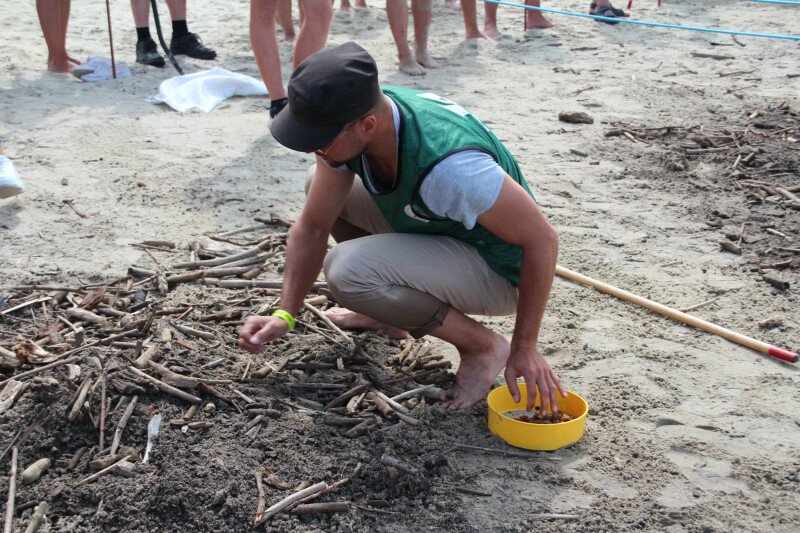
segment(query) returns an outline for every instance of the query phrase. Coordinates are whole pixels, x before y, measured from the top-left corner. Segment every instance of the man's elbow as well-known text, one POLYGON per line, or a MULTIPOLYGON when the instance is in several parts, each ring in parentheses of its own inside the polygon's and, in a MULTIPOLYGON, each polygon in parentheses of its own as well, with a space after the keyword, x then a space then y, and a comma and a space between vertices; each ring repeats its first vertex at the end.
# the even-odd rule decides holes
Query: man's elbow
POLYGON ((559 248, 559 237, 557 232, 553 226, 548 223, 539 231, 534 235, 532 235, 533 238, 529 245, 534 252, 534 256, 542 259, 555 261, 557 257, 559 248))
POLYGON ((288 231, 288 240, 299 242, 310 242, 318 240, 327 242, 329 231, 317 224, 309 220, 301 215, 288 231))

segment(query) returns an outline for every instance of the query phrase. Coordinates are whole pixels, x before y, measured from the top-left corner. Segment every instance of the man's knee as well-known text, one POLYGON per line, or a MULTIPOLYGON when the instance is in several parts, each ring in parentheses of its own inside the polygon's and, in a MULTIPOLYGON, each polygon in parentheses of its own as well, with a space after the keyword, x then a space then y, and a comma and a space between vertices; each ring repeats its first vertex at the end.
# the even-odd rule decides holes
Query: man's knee
POLYGON ((309 191, 315 175, 316 169, 316 162, 309 167, 306 175, 304 187, 304 191, 306 196, 308 196, 309 191))
POLYGON ((326 256, 322 267, 328 287, 335 297, 340 300, 346 299, 349 293, 366 291, 375 283, 370 283, 369 269, 365 263, 363 250, 360 249, 364 241, 358 242, 354 240, 340 243, 333 247, 326 256))

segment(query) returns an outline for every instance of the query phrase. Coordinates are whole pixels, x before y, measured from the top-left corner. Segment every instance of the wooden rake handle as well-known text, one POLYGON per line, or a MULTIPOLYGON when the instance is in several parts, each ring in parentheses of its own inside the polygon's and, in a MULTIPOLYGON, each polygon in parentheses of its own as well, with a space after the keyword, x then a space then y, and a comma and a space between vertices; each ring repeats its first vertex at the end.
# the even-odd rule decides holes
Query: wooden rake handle
POLYGON ((798 354, 766 343, 680 311, 621 289, 570 270, 556 264, 556 274, 570 280, 593 288, 599 291, 616 297, 693 327, 715 334, 737 344, 750 348, 764 354, 795 364, 798 360, 798 354))

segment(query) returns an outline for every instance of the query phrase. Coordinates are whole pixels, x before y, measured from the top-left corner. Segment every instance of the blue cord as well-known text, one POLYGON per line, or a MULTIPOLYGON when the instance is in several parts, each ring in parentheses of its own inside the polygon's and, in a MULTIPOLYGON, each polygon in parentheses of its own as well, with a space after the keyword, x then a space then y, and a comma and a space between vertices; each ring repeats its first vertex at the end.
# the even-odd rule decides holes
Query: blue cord
POLYGON ((777 4, 790 5, 800 5, 800 1, 786 0, 747 0, 752 2, 767 3, 777 4))
POLYGON ((489 3, 514 7, 520 7, 526 9, 554 14, 574 16, 579 17, 597 20, 624 23, 647 26, 664 28, 697 31, 721 34, 735 35, 739 35, 751 37, 759 37, 800 41, 800 36, 748 32, 735 30, 730 30, 679 25, 633 20, 621 17, 608 17, 589 14, 566 11, 554 9, 531 6, 498 0, 482 0, 489 3))

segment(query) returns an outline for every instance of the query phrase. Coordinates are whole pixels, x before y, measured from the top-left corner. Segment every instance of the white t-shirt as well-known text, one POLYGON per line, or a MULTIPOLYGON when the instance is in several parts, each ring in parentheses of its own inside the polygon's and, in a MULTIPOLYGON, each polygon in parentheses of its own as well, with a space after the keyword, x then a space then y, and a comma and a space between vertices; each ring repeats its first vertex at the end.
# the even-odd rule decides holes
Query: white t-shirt
MULTIPOLYGON (((475 226, 477 217, 493 206, 499 195, 506 172, 486 153, 479 150, 465 150, 448 156, 435 165, 424 179, 420 188, 420 196, 427 207, 438 216, 448 218, 462 223, 466 229, 471 229, 475 226)), ((378 192, 373 182, 366 157, 362 156, 362 162, 365 173, 366 186, 373 194, 378 192)), ((399 144, 399 132, 400 120, 399 111, 395 103, 389 99, 392 107, 396 136, 399 144)), ((343 165, 334 170, 348 171, 347 167, 343 165)))

